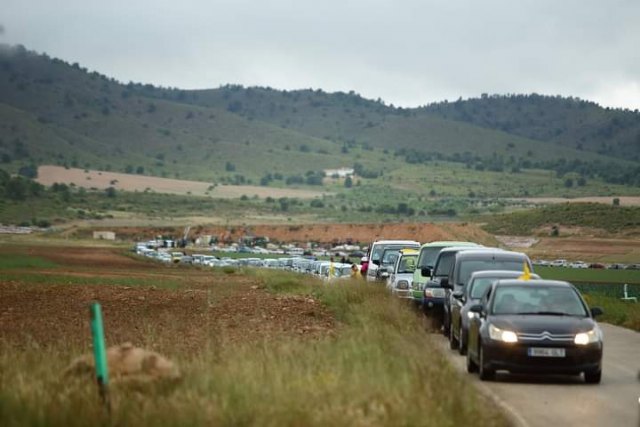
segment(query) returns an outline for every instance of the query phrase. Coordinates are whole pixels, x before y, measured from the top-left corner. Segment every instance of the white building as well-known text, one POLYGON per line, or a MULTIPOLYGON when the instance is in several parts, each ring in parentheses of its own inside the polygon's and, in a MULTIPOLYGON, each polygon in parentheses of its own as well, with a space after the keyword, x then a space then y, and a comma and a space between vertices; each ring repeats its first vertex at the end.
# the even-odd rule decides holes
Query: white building
POLYGON ((328 169, 324 170, 325 176, 330 177, 347 178, 345 177, 350 176, 354 175, 354 169, 352 168, 340 168, 338 169, 328 169))

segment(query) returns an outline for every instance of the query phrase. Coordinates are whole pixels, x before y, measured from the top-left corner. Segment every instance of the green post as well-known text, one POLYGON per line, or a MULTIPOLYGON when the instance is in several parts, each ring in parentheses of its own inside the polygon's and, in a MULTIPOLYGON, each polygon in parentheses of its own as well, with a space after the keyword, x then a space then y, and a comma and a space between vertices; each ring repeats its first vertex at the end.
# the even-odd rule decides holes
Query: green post
POLYGON ((110 404, 108 396, 108 389, 109 377, 103 326, 101 308, 100 304, 97 302, 93 302, 90 307, 91 321, 91 328, 93 339, 93 344, 95 361, 96 377, 100 395, 108 410, 110 410, 110 404))

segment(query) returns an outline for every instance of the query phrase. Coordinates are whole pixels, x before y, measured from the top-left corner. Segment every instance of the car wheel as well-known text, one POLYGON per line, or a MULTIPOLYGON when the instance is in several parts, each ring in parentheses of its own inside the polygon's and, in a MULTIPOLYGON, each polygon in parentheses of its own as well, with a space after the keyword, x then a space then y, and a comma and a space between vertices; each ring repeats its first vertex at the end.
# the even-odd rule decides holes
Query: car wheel
POLYGON ((467 351, 466 364, 466 368, 468 373, 474 373, 478 371, 478 366, 472 359, 469 353, 467 351))
POLYGON ((464 334, 462 326, 459 327, 458 344, 458 350, 460 355, 465 355, 467 352, 467 348, 466 339, 464 338, 464 334))
POLYGON ((479 361, 478 366, 479 372, 479 376, 482 381, 492 381, 495 377, 495 371, 489 368, 486 363, 485 360, 484 350, 482 344, 480 344, 479 349, 479 361))
POLYGON ((589 384, 599 384, 601 381, 602 372, 601 369, 599 369, 595 371, 588 371, 584 372, 585 382, 589 384))
POLYGON ((454 335, 453 328, 454 327, 450 327, 449 330, 449 346, 451 350, 454 350, 458 348, 458 342, 454 335))

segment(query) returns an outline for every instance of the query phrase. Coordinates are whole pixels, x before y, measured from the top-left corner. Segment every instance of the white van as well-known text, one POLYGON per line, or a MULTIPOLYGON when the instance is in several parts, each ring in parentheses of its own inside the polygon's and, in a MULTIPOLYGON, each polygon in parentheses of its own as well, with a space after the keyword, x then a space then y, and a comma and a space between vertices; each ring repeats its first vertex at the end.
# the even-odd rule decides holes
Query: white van
POLYGON ((404 240, 379 240, 381 241, 376 241, 371 244, 368 255, 368 267, 366 277, 367 281, 376 281, 376 273, 380 262, 380 258, 385 249, 391 248, 394 249, 412 249, 419 250, 421 245, 418 241, 404 240))

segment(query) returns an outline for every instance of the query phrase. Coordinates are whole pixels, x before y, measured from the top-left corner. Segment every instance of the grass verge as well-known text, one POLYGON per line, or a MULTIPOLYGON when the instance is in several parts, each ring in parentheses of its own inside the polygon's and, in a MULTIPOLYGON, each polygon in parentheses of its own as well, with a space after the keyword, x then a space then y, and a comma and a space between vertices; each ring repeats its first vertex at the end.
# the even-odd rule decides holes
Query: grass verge
MULTIPOLYGON (((91 383, 65 380, 59 372, 80 349, 67 347, 63 336, 58 347, 44 350, 26 343, 27 350, 8 345, 0 345, 0 424, 4 426, 43 425, 61 425, 68 426, 98 424, 170 426, 176 425, 291 426, 431 425, 436 426, 471 425, 500 426, 509 424, 503 415, 493 407, 484 403, 473 388, 449 365, 444 356, 437 352, 412 311, 377 286, 353 282, 322 284, 297 275, 261 271, 252 275, 270 292, 281 294, 297 294, 316 299, 327 305, 341 322, 337 331, 317 339, 303 339, 296 336, 283 336, 255 341, 226 342, 214 331, 208 344, 197 351, 188 353, 163 342, 165 352, 177 361, 184 373, 184 380, 172 388, 134 390, 115 386, 112 390, 113 408, 110 421, 101 409, 96 391, 91 383)), ((228 280, 243 279, 242 274, 234 274, 228 280)), ((176 334, 175 343, 184 338, 176 334)))
POLYGON ((586 300, 590 307, 596 306, 602 308, 605 313, 601 316, 597 320, 620 326, 635 330, 640 332, 640 303, 635 303, 631 301, 623 301, 618 298, 596 293, 584 294, 586 300))

